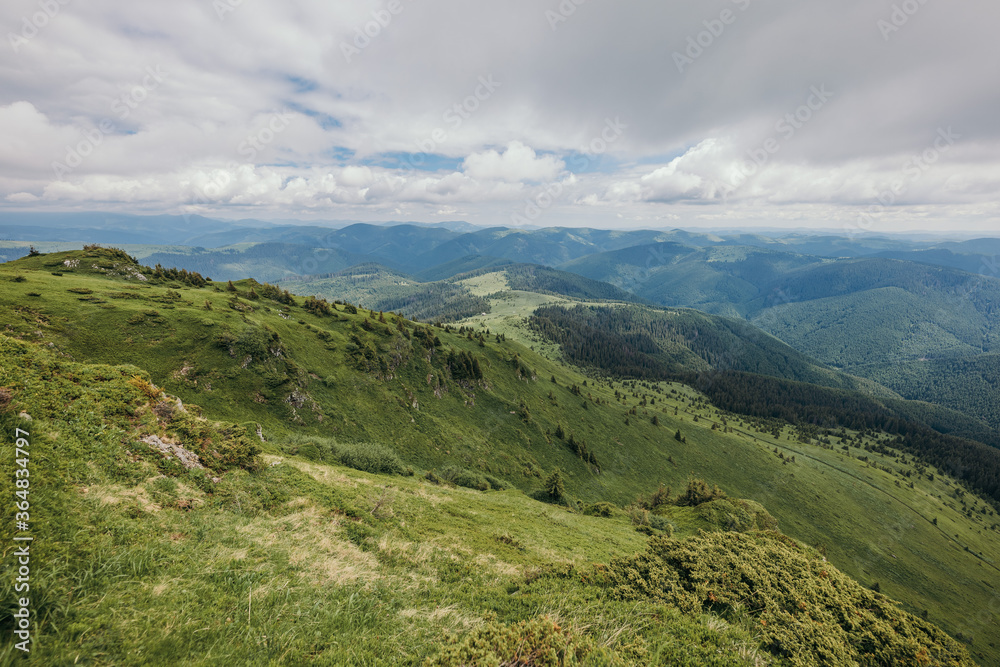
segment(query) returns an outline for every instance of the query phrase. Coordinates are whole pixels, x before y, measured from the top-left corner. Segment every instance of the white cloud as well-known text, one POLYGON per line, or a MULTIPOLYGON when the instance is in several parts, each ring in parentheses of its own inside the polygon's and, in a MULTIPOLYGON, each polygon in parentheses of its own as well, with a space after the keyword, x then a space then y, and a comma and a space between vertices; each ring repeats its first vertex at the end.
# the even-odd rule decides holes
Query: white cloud
POLYGON ((464 160, 463 169, 469 176, 480 181, 490 181, 497 180, 510 183, 525 181, 545 182, 554 180, 565 168, 565 162, 551 155, 539 157, 533 149, 518 141, 512 141, 502 154, 493 149, 480 153, 472 154, 464 160))

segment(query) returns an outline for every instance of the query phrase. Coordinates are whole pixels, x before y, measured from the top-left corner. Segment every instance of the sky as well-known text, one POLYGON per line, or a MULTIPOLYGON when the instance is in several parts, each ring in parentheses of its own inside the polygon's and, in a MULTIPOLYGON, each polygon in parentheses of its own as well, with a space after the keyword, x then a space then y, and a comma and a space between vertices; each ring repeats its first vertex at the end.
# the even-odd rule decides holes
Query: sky
POLYGON ((174 0, 154 3, 66 0, 6 0, 0 8, 6 43, 0 45, 0 210, 194 213, 221 218, 466 221, 479 225, 702 228, 777 227, 837 229, 852 233, 918 230, 1000 232, 1000 6, 993 0, 724 0, 664 2, 649 0, 358 0, 330 3, 296 0, 174 0))

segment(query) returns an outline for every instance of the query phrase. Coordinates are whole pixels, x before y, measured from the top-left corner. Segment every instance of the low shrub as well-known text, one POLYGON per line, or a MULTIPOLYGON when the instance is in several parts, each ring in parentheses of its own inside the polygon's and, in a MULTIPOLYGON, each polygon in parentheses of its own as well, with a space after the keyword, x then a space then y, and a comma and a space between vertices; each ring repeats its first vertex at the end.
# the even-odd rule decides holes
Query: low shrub
POLYGON ((499 542, 515 548, 523 551, 525 547, 523 545, 518 539, 512 536, 508 533, 504 533, 494 537, 499 542))
POLYGON ((716 532, 681 540, 653 537, 642 555, 616 559, 608 566, 606 584, 613 599, 671 605, 686 613, 720 613, 732 622, 748 623, 758 634, 762 648, 779 658, 794 658, 794 665, 945 665, 971 667, 974 663, 963 646, 936 627, 900 609, 895 602, 845 576, 817 553, 776 532, 716 532))
POLYGON ((611 517, 617 508, 609 502, 598 502, 591 504, 585 504, 581 510, 583 514, 590 516, 604 517, 606 518, 611 517))
POLYGON ((654 514, 649 516, 649 526, 654 529, 661 531, 667 535, 665 536, 672 537, 674 530, 674 526, 666 517, 654 514))
POLYGON ((296 454, 311 461, 319 461, 323 459, 322 453, 315 443, 309 443, 298 448, 296 454))
POLYGON ((650 521, 650 512, 643 508, 633 505, 628 508, 627 512, 630 519, 633 524, 638 526, 649 525, 650 521))
POLYGON ((680 506, 688 506, 695 507, 704 503, 719 499, 726 498, 726 494, 717 485, 710 487, 704 480, 693 478, 689 480, 687 490, 676 500, 676 504, 680 506))
POLYGON ((454 485, 481 491, 487 491, 493 488, 483 475, 458 466, 447 466, 441 470, 439 474, 442 479, 454 485))
POLYGON ((446 480, 443 479, 436 474, 433 470, 428 470, 425 475, 424 478, 434 484, 441 485, 447 484, 446 480))
POLYGON ((133 386, 148 398, 152 400, 158 399, 162 395, 162 390, 158 388, 140 375, 136 374, 127 383, 133 386))
POLYGON ((376 474, 402 474, 406 471, 402 462, 394 451, 382 445, 371 443, 339 444, 336 457, 341 464, 354 469, 376 474))
POLYGON ((197 454, 205 466, 217 472, 223 472, 238 468, 253 472, 261 468, 259 441, 247 431, 245 427, 229 423, 216 423, 199 419, 189 414, 183 414, 171 421, 167 432, 178 437, 182 445, 197 454))
POLYGON ((484 474, 483 477, 489 482, 491 487, 496 490, 502 490, 506 489, 511 488, 510 483, 498 478, 488 474, 484 474))
POLYGON ((610 666, 624 664, 608 649, 599 646, 590 638, 546 616, 541 616, 530 620, 508 624, 500 623, 493 616, 463 637, 448 637, 446 645, 424 663, 426 667, 441 667, 459 665, 479 666, 494 665, 519 665, 535 667, 561 667, 573 665, 605 665, 610 666))
POLYGON ((778 530, 777 520, 761 505, 753 501, 724 498, 703 503, 696 508, 696 514, 702 519, 722 530, 745 532, 757 530, 778 530))

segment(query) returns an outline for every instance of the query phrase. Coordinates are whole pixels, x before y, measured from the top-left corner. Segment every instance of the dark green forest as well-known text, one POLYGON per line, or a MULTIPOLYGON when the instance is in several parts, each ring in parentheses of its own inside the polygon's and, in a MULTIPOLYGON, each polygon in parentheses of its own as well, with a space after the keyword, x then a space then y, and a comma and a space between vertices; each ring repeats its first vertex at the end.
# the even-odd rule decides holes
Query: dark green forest
POLYGON ((578 308, 540 307, 530 322, 535 330, 558 343, 569 362, 598 369, 613 376, 663 380, 680 380, 704 393, 720 410, 825 429, 881 430, 897 437, 893 445, 952 475, 1000 503, 1000 437, 985 428, 975 433, 979 442, 953 435, 956 423, 940 423, 940 413, 901 401, 879 400, 859 392, 799 382, 791 377, 778 377, 748 370, 767 358, 748 345, 727 346, 728 339, 705 327, 696 327, 678 314, 676 323, 627 308, 578 308), (682 334, 698 342, 694 346, 703 361, 715 360, 708 368, 684 367, 680 355, 659 344, 660 339, 674 344, 682 334))

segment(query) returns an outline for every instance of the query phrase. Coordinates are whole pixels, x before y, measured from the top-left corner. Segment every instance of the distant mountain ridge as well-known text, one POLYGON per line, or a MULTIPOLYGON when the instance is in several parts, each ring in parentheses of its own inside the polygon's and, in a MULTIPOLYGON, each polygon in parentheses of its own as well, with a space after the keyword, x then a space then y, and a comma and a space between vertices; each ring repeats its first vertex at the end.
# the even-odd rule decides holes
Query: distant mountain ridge
MULTIPOLYGON (((1000 396, 981 391, 998 383, 990 355, 1000 351, 997 278, 1000 274, 1000 240, 987 238, 944 241, 920 236, 806 234, 800 231, 703 232, 679 230, 607 230, 583 228, 474 228, 462 222, 383 224, 337 221, 303 224, 282 224, 250 220, 230 222, 192 216, 134 216, 94 213, 64 214, 30 214, 0 213, 0 236, 11 238, 0 250, 5 260, 27 253, 27 243, 66 238, 82 242, 131 243, 129 249, 145 262, 197 271, 216 279, 290 280, 312 275, 337 273, 358 265, 376 264, 424 283, 439 283, 470 272, 520 264, 543 266, 564 272, 554 293, 614 294, 613 299, 694 308, 713 314, 746 319, 807 355, 833 367, 871 379, 911 399, 928 401, 961 410, 1000 429, 1000 396), (923 363, 969 379, 936 383, 923 363), (569 273, 612 286, 574 285, 569 273)), ((419 293, 439 306, 421 309, 417 293, 372 303, 406 305, 412 314, 469 313, 483 304, 462 295, 462 287, 441 286, 419 293)))

